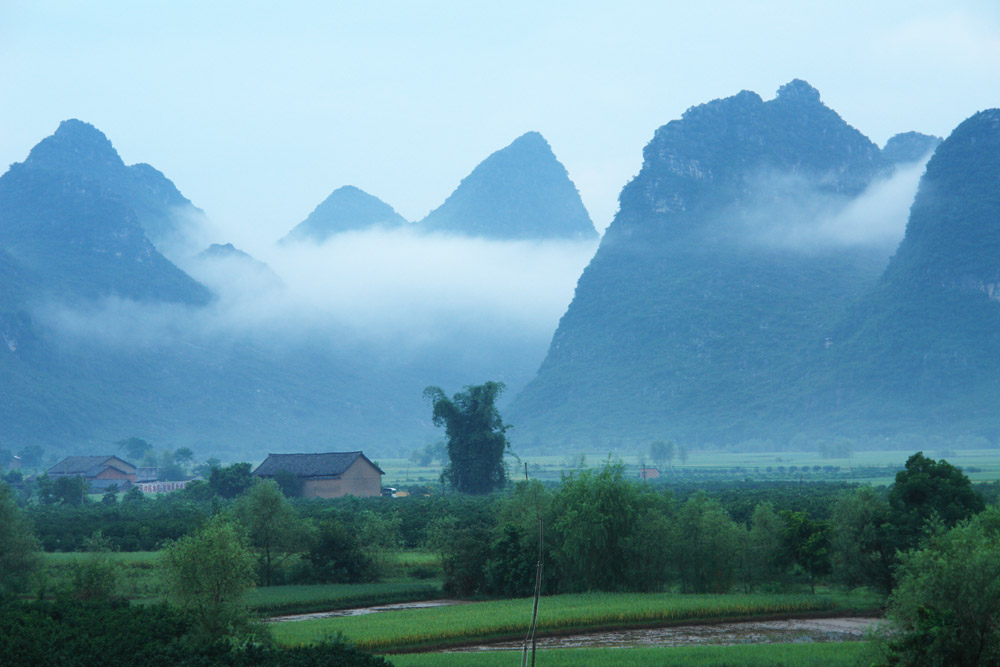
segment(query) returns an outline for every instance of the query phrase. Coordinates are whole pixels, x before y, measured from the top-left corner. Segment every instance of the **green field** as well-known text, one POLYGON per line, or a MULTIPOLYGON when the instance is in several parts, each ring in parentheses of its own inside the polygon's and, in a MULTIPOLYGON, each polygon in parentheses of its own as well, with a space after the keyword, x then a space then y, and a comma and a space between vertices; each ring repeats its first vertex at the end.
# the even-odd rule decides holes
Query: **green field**
MULTIPOLYGON (((760 618, 871 609, 875 606, 868 597, 849 598, 837 595, 780 595, 776 594, 728 595, 631 594, 592 593, 588 594, 545 596, 541 601, 538 626, 540 634, 601 628, 646 627, 707 620, 760 618)), ((357 617, 340 617, 284 623, 273 628, 275 639, 281 644, 289 646, 311 643, 327 635, 342 633, 345 638, 366 651, 383 652, 503 639, 516 639, 523 636, 530 618, 532 602, 529 598, 472 603, 426 609, 401 611, 357 617)))
MULTIPOLYGON (((727 667, 751 665, 759 667, 852 667, 859 664, 865 649, 864 642, 842 642, 838 643, 772 644, 752 644, 733 646, 669 647, 640 647, 625 649, 557 649, 537 652, 535 664, 539 667, 727 667)), ((398 667, 506 667, 520 664, 521 652, 503 651, 488 651, 472 653, 425 653, 389 656, 392 663, 398 667)))

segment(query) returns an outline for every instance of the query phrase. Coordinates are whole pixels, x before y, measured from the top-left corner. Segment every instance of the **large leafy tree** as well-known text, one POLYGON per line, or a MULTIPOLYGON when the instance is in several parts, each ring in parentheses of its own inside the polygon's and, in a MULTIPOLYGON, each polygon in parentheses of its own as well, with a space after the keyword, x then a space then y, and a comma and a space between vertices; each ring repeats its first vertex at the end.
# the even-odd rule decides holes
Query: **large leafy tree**
POLYGON ((115 445, 137 463, 141 462, 147 453, 152 451, 153 445, 147 441, 138 437, 134 436, 117 441, 115 445))
POLYGON ((448 461, 441 478, 462 493, 484 494, 503 487, 507 480, 503 457, 510 447, 505 433, 509 426, 503 423, 501 416, 495 404, 505 388, 503 383, 489 381, 481 385, 466 386, 464 391, 456 393, 450 400, 439 387, 429 387, 424 390, 424 395, 432 404, 434 425, 446 427, 448 461))
POLYGON ((994 508, 946 531, 939 521, 921 549, 903 554, 899 570, 899 583, 890 600, 888 616, 892 623, 890 632, 874 645, 883 649, 879 664, 898 665, 947 665, 959 667, 1000 664, 1000 527, 1000 512, 994 508))
POLYGON ((249 463, 241 462, 225 467, 212 467, 208 482, 214 492, 224 498, 234 498, 251 487, 257 480, 252 474, 252 469, 249 463))
POLYGON ((254 558, 243 532, 223 515, 219 513, 195 533, 181 538, 167 547, 162 558, 165 579, 170 595, 192 618, 200 634, 199 639, 207 643, 238 634, 244 630, 249 618, 244 599, 248 589, 254 585, 254 558))
POLYGON ((927 524, 935 516, 947 527, 952 527, 959 521, 982 511, 985 506, 983 499, 972 486, 970 480, 961 470, 942 459, 938 461, 924 456, 921 451, 908 458, 904 470, 898 472, 888 497, 892 518, 900 539, 899 548, 904 549, 916 546, 927 524))
POLYGON ((308 527, 285 497, 277 483, 272 480, 264 480, 252 486, 236 500, 233 510, 236 517, 246 530, 251 545, 258 553, 260 569, 266 586, 270 586, 275 569, 289 557, 306 549, 308 538, 308 527))

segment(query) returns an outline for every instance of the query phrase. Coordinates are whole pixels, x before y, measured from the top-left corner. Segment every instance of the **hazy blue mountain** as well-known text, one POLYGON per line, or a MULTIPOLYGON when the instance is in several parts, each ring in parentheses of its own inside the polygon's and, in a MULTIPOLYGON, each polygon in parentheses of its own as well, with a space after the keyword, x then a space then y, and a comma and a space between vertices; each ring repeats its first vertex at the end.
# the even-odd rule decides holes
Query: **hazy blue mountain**
POLYGON ((302 222, 294 228, 280 242, 301 241, 309 241, 321 243, 332 236, 343 232, 363 230, 375 227, 390 229, 409 224, 393 208, 379 199, 353 186, 347 185, 337 189, 328 197, 302 222))
POLYGON ((76 119, 69 119, 61 123, 55 133, 35 146, 22 165, 31 171, 54 172, 66 177, 75 176, 85 183, 86 187, 100 189, 104 195, 126 201, 147 237, 157 246, 175 241, 183 216, 199 216, 203 213, 191 204, 163 174, 150 165, 142 163, 126 166, 106 136, 92 125, 76 119))
POLYGON ((127 201, 102 187, 95 181, 72 170, 38 169, 21 162, 13 165, 0 179, 0 246, 22 266, 38 278, 38 289, 56 299, 114 296, 143 300, 155 300, 202 304, 209 300, 208 291, 161 255, 146 237, 135 212, 127 201))
POLYGON ((246 263, 257 267, 263 270, 271 270, 267 264, 256 259, 251 255, 237 248, 230 242, 225 244, 212 244, 196 256, 200 259, 216 260, 221 259, 234 260, 246 263))
POLYGON ((188 270, 200 281, 210 287, 217 293, 233 289, 243 292, 249 290, 259 292, 284 287, 284 282, 268 264, 237 248, 231 243, 225 244, 212 244, 193 258, 187 265, 188 270))
POLYGON ((419 223, 419 228, 426 231, 509 240, 563 239, 595 239, 597 233, 575 187, 562 164, 557 160, 546 140, 538 132, 528 132, 503 149, 492 154, 476 167, 459 185, 447 200, 419 223))
POLYGON ((191 446, 201 457, 216 455, 235 460, 251 460, 267 451, 363 449, 375 455, 399 454, 435 435, 421 391, 431 383, 454 388, 491 378, 521 384, 531 374, 541 351, 535 339, 529 355, 523 344, 463 340, 442 330, 438 341, 414 347, 366 339, 302 311, 283 321, 282 284, 269 268, 230 244, 215 245, 184 263, 217 292, 218 298, 162 256, 145 235, 140 210, 170 212, 179 193, 152 167, 124 167, 107 138, 88 124, 70 120, 0 178, 0 407, 0 442, 15 451, 28 444, 43 444, 51 454, 106 450, 110 443, 135 434, 163 447, 191 446), (260 317, 270 307, 274 317, 260 317))
POLYGON ((887 163, 903 165, 916 162, 924 158, 935 149, 943 140, 939 137, 911 131, 895 135, 888 140, 882 150, 882 157, 887 163))
POLYGON ((974 432, 993 438, 1000 434, 994 397, 1000 387, 1000 109, 979 112, 959 125, 937 149, 928 164, 911 209, 905 237, 877 285, 853 309, 833 336, 832 357, 838 399, 868 421, 884 428, 888 425, 932 427, 953 433, 974 432))
POLYGON ((750 91, 688 109, 682 118, 659 128, 645 149, 642 170, 621 192, 619 211, 583 275, 537 375, 512 404, 508 420, 517 427, 513 437, 525 444, 645 442, 649 439, 675 437, 690 442, 728 442, 793 435, 800 428, 801 400, 792 408, 793 388, 809 382, 826 349, 826 336, 848 305, 877 279, 892 249, 801 242, 819 220, 838 210, 891 169, 873 143, 822 103, 818 91, 799 79, 781 87, 776 98, 766 102, 750 91))

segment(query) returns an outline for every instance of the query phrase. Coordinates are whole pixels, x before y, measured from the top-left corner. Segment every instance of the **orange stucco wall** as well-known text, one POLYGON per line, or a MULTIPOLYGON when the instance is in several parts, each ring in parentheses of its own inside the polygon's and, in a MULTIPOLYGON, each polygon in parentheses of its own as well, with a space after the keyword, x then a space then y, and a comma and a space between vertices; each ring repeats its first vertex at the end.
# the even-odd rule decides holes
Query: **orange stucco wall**
POLYGON ((379 496, 381 492, 381 476, 375 468, 362 458, 358 458, 338 479, 305 479, 303 486, 303 497, 310 498, 318 497, 323 498, 341 497, 347 495, 363 497, 379 496))

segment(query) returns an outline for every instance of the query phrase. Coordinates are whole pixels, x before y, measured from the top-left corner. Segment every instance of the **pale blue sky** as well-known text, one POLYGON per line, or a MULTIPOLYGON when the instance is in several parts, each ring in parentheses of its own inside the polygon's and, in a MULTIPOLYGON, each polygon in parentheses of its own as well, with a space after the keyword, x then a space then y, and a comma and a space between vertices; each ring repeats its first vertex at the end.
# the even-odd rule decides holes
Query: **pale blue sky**
POLYGON ((825 102, 880 145, 894 133, 911 129, 944 135, 975 111, 1000 104, 1000 1, 775 2, 402 2, 100 1, 1 0, 0 11, 0 162, 18 162, 65 117, 90 121, 107 134, 127 162, 150 162, 175 181, 180 190, 228 230, 221 240, 249 246, 284 235, 336 187, 351 183, 385 200, 409 220, 419 219, 440 203, 480 160, 528 130, 540 130, 568 169, 599 229, 607 225, 616 210, 619 190, 641 165, 641 150, 658 127, 699 103, 750 88, 768 100, 780 85, 798 76, 818 87, 825 102))

